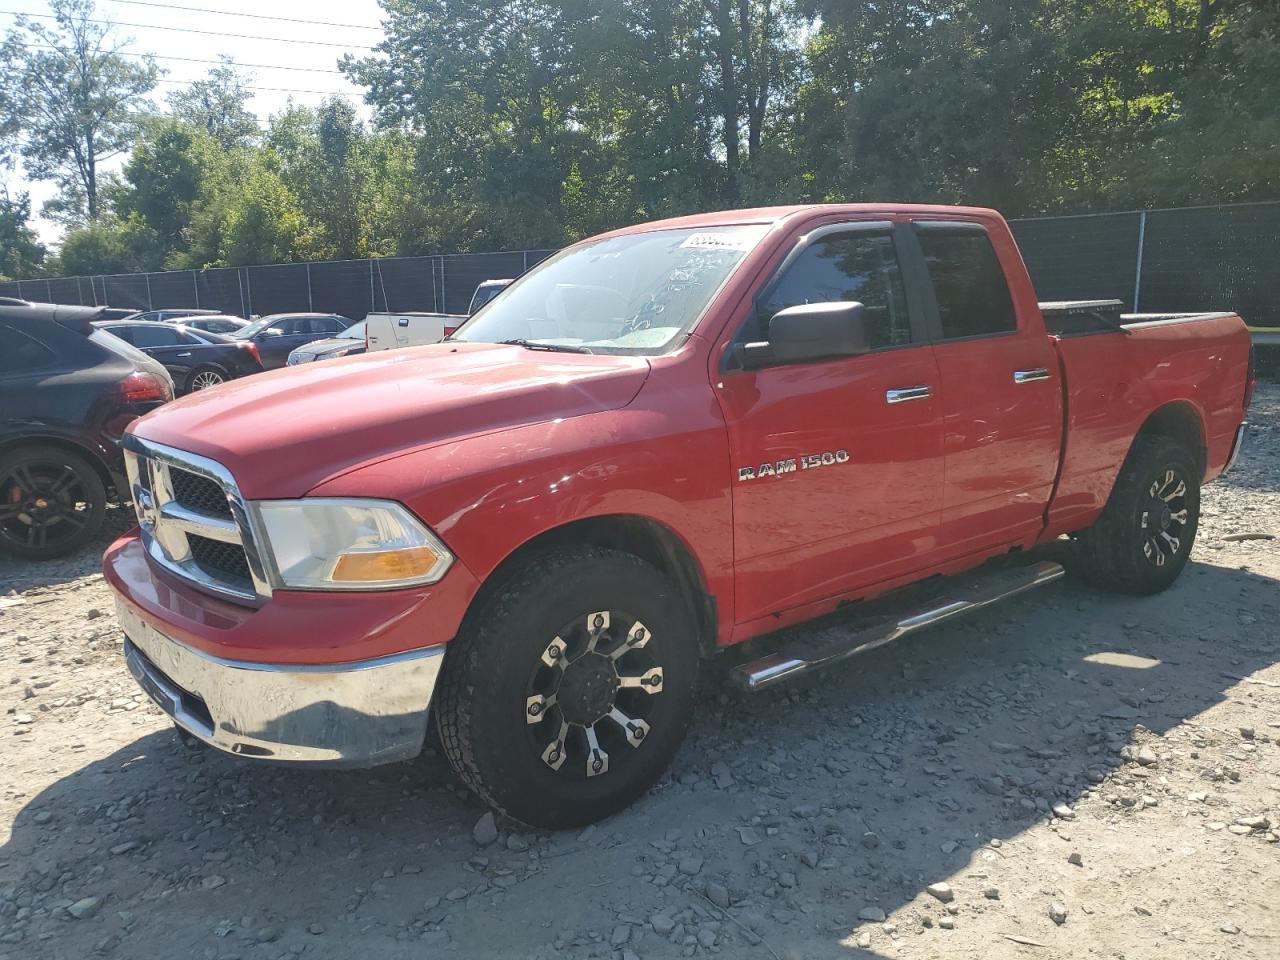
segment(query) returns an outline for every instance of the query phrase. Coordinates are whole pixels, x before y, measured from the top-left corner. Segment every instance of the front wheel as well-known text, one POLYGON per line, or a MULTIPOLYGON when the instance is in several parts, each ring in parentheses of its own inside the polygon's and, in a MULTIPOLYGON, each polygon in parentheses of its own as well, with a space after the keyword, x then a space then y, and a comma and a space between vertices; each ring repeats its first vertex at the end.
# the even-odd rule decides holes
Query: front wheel
POLYGON ((621 810, 649 788, 667 767, 684 737, 692 710, 698 663, 697 632, 677 590, 655 568, 637 557, 611 549, 578 546, 544 554, 526 563, 473 614, 451 645, 433 707, 445 753, 463 781, 497 810, 534 827, 567 828, 593 822, 621 810))
POLYGON ((1153 594, 1168 588, 1179 576, 1191 553, 1197 531, 1200 508, 1200 473, 1195 456, 1185 445, 1162 435, 1139 436, 1125 462, 1104 512, 1094 526, 1079 535, 1084 574, 1097 585, 1131 594, 1153 594))

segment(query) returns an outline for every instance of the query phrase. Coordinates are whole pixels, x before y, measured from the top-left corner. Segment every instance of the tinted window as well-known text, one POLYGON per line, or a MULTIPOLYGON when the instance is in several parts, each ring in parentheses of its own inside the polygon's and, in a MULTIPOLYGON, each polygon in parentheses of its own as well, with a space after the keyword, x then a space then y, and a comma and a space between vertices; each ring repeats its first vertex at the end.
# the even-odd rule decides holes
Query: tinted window
POLYGON ((904 287, 892 238, 887 235, 850 232, 826 236, 807 247, 788 268, 780 280, 769 292, 765 302, 742 338, 748 341, 765 339, 767 319, 784 308, 805 303, 855 301, 864 304, 870 346, 874 348, 905 344, 912 341, 904 287))
POLYGON ((0 375, 19 373, 37 370, 51 365, 57 358, 54 352, 44 345, 24 333, 6 325, 0 325, 0 375))
POLYGON ((918 233, 937 301, 944 340, 1016 331, 1016 315, 1005 276, 986 232, 921 228, 918 233))
POLYGON ((160 347, 177 345, 184 342, 176 329, 166 326, 139 326, 124 328, 115 328, 128 330, 131 334, 127 338, 130 342, 139 347, 160 347))

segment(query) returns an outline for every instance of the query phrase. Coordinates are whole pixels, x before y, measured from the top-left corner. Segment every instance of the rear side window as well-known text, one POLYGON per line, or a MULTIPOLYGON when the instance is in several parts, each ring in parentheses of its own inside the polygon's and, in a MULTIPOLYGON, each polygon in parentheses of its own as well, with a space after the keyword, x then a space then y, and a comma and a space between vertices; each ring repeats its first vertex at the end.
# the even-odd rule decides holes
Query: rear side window
POLYGON ((1016 315, 1005 275, 986 232, 980 229, 933 228, 917 226, 917 232, 935 294, 944 340, 1009 333, 1016 331, 1016 315))
POLYGON ((787 268, 780 280, 774 285, 754 320, 748 323, 744 338, 747 342, 765 339, 767 320, 783 308, 808 303, 833 302, 860 302, 864 305, 870 346, 874 349, 911 343, 911 332, 904 286, 893 241, 888 235, 851 231, 822 237, 806 248, 787 268))
POLYGON ((184 342, 175 328, 164 326, 135 326, 127 328, 132 335, 128 338, 137 347, 154 347, 173 346, 184 342))
POLYGON ((57 359, 56 354, 45 345, 17 329, 4 325, 0 325, 0 342, 4 345, 0 352, 0 375, 19 374, 38 370, 52 365, 57 359))

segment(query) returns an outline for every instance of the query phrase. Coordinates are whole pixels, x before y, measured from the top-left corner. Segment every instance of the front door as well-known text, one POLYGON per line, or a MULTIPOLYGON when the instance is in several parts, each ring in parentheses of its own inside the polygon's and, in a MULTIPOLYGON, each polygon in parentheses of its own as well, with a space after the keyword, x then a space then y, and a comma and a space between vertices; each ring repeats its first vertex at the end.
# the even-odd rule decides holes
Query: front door
POLYGON ((916 285, 905 283, 891 223, 843 223, 816 228, 800 239, 773 280, 768 281, 734 336, 739 343, 765 339, 768 318, 785 307, 811 302, 858 301, 866 307, 872 352, 853 357, 724 373, 715 386, 728 429, 733 468, 733 504, 737 623, 745 623, 808 603, 834 597, 919 569, 935 546, 942 479, 942 407, 937 393, 938 371, 925 331, 916 285))

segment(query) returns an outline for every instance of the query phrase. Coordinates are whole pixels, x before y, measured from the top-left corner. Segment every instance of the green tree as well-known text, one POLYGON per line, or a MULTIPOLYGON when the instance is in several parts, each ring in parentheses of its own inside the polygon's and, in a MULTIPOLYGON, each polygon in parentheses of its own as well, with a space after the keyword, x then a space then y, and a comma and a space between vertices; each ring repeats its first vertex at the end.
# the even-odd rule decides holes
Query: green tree
POLYGON ((330 98, 315 109, 294 107, 273 120, 265 141, 279 160, 281 180, 299 200, 308 219, 315 224, 322 238, 323 256, 335 259, 352 259, 369 255, 371 190, 378 171, 371 168, 370 139, 351 104, 342 98, 330 98))
POLYGON ((201 150, 202 145, 213 149, 214 144, 200 129, 167 119, 152 124, 135 146, 124 168, 122 189, 116 191, 116 208, 126 214, 135 213, 152 228, 168 251, 182 246, 192 207, 200 193, 210 150, 201 150))
POLYGON ((98 219, 70 228, 64 238, 59 253, 60 268, 64 275, 75 276, 134 273, 150 269, 156 260, 158 243, 155 236, 137 216, 121 219, 111 215, 104 215, 98 219))
POLYGON ((288 189, 275 171, 262 164, 252 173, 226 211, 221 228, 221 245, 219 251, 219 265, 265 264, 286 262, 313 256, 316 240, 314 228, 308 223, 297 198, 288 189))
POLYGON ((100 216, 99 185, 101 164, 129 149, 136 128, 138 115, 146 110, 145 96, 155 85, 158 72, 154 62, 132 63, 119 54, 121 47, 112 40, 111 26, 96 21, 93 0, 49 0, 55 23, 49 27, 19 15, 0 48, 0 72, 5 75, 6 96, 0 97, 0 129, 19 135, 18 149, 29 177, 53 181, 59 186, 59 201, 49 208, 51 213, 71 223, 100 216))
POLYGON ((246 146, 255 141, 259 133, 257 118, 246 106, 251 95, 247 79, 238 72, 231 58, 223 55, 221 65, 209 71, 207 79, 194 81, 188 87, 171 93, 167 99, 170 114, 174 121, 200 129, 225 149, 246 146))
POLYGON ((24 279, 34 276, 40 272, 46 256, 45 247, 39 243, 36 232, 30 225, 30 197, 23 192, 11 197, 7 188, 0 187, 0 280, 24 279))

